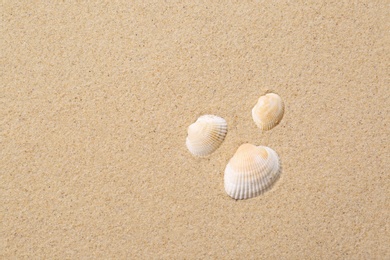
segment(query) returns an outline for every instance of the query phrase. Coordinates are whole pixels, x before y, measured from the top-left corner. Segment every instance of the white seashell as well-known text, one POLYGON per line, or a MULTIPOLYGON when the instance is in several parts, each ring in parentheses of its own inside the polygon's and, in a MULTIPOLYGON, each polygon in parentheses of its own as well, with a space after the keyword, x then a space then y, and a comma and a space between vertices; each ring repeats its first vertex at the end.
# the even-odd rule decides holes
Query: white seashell
POLYGON ((268 93, 268 94, 261 96, 258 100, 257 104, 253 107, 252 112, 252 116, 254 121, 259 128, 264 131, 269 130, 276 126, 282 120, 284 113, 284 103, 280 96, 276 94, 272 93, 268 93))
POLYGON ((279 177, 281 172, 279 157, 275 151, 268 147, 264 146, 257 146, 250 144, 242 144, 237 150, 226 166, 224 174, 224 187, 227 194, 234 199, 246 199, 258 196, 267 190, 272 187, 272 186, 279 177))
POLYGON ((213 115, 204 115, 199 117, 195 123, 191 124, 188 128, 188 135, 186 139, 186 145, 188 149, 193 155, 200 156, 206 156, 210 154, 216 150, 220 146, 224 139, 227 133, 227 124, 226 120, 220 117, 213 115))

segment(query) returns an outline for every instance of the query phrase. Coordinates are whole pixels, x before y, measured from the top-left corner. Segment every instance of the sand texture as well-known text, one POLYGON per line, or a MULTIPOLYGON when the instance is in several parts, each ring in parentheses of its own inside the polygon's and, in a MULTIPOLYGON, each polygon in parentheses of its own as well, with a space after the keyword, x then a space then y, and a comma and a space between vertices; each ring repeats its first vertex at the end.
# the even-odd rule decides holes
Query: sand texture
POLYGON ((0 259, 376 259, 390 259, 390 9, 388 1, 269 1, 14 1, 1 2, 0 161, 0 259), (223 169, 238 147, 245 142, 272 147, 280 156, 283 167, 282 175, 272 189, 259 197, 237 202, 226 195, 223 185, 223 169), (194 158, 185 147, 187 127, 203 114, 215 114, 226 119, 229 129, 225 142, 208 158, 194 158), (271 90, 279 94, 285 102, 285 113, 280 125, 262 134, 252 120, 251 111, 259 96, 271 90))

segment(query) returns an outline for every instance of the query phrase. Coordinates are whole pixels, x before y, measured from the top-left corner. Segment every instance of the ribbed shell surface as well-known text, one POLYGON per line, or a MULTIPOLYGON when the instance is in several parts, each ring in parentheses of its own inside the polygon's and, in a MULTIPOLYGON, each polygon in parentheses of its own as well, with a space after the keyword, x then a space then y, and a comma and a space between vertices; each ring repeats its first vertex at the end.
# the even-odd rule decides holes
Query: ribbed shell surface
POLYGON ((227 131, 227 124, 226 120, 220 117, 213 115, 204 115, 199 117, 195 123, 191 124, 188 128, 188 135, 186 139, 186 145, 188 149, 193 155, 200 156, 206 156, 210 154, 216 150, 221 144, 225 138, 227 131))
POLYGON ((280 96, 273 93, 269 93, 260 97, 258 100, 257 104, 253 107, 252 112, 252 117, 255 123, 260 129, 264 131, 269 130, 275 127, 282 120, 284 113, 284 103, 280 96))
POLYGON ((275 181, 280 177, 280 162, 277 153, 269 147, 261 146, 256 146, 249 144, 243 144, 238 149, 225 168, 224 179, 224 185, 226 193, 231 197, 235 199, 246 199, 258 196, 270 188, 275 181))

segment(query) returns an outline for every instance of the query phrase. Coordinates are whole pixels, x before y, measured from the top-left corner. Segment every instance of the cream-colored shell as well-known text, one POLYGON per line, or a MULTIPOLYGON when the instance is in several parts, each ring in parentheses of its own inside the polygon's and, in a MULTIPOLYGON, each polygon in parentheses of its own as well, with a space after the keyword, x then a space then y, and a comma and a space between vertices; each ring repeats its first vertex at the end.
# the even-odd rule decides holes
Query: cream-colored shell
POLYGON ((224 187, 227 194, 234 199, 246 199, 258 196, 270 188, 280 176, 281 171, 279 157, 275 151, 268 147, 264 146, 257 146, 250 144, 242 144, 237 150, 226 166, 224 174, 224 187))
POLYGON ((191 124, 188 128, 188 135, 186 139, 186 145, 188 149, 193 155, 200 156, 206 156, 210 154, 216 150, 220 146, 224 139, 227 133, 227 124, 226 120, 220 117, 213 115, 204 115, 199 117, 195 123, 191 124))
POLYGON ((252 117, 254 121, 259 128, 264 131, 269 130, 276 126, 282 120, 284 113, 284 103, 280 96, 276 94, 272 93, 268 93, 268 94, 261 96, 258 100, 257 104, 253 107, 252 112, 252 117))

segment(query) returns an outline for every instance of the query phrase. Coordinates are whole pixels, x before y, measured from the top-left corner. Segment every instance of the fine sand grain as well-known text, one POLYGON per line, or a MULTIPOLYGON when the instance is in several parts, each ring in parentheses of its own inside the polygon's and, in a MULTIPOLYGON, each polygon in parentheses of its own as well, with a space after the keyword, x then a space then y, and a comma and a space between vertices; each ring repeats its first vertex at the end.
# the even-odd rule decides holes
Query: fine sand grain
POLYGON ((390 259, 390 151, 390 12, 388 1, 178 1, 79 1, 10 1, 1 2, 0 181, 0 258, 5 259, 285 259, 390 259), (282 176, 271 190, 258 197, 236 202, 224 193, 223 172, 227 162, 243 142, 272 147, 280 155, 283 167, 282 176), (186 128, 202 114, 214 114, 227 119, 229 131, 223 143, 211 156, 201 159, 192 156, 185 147, 186 128), (271 89, 283 98, 286 110, 281 124, 262 134, 251 119, 251 111, 259 96, 271 89))

